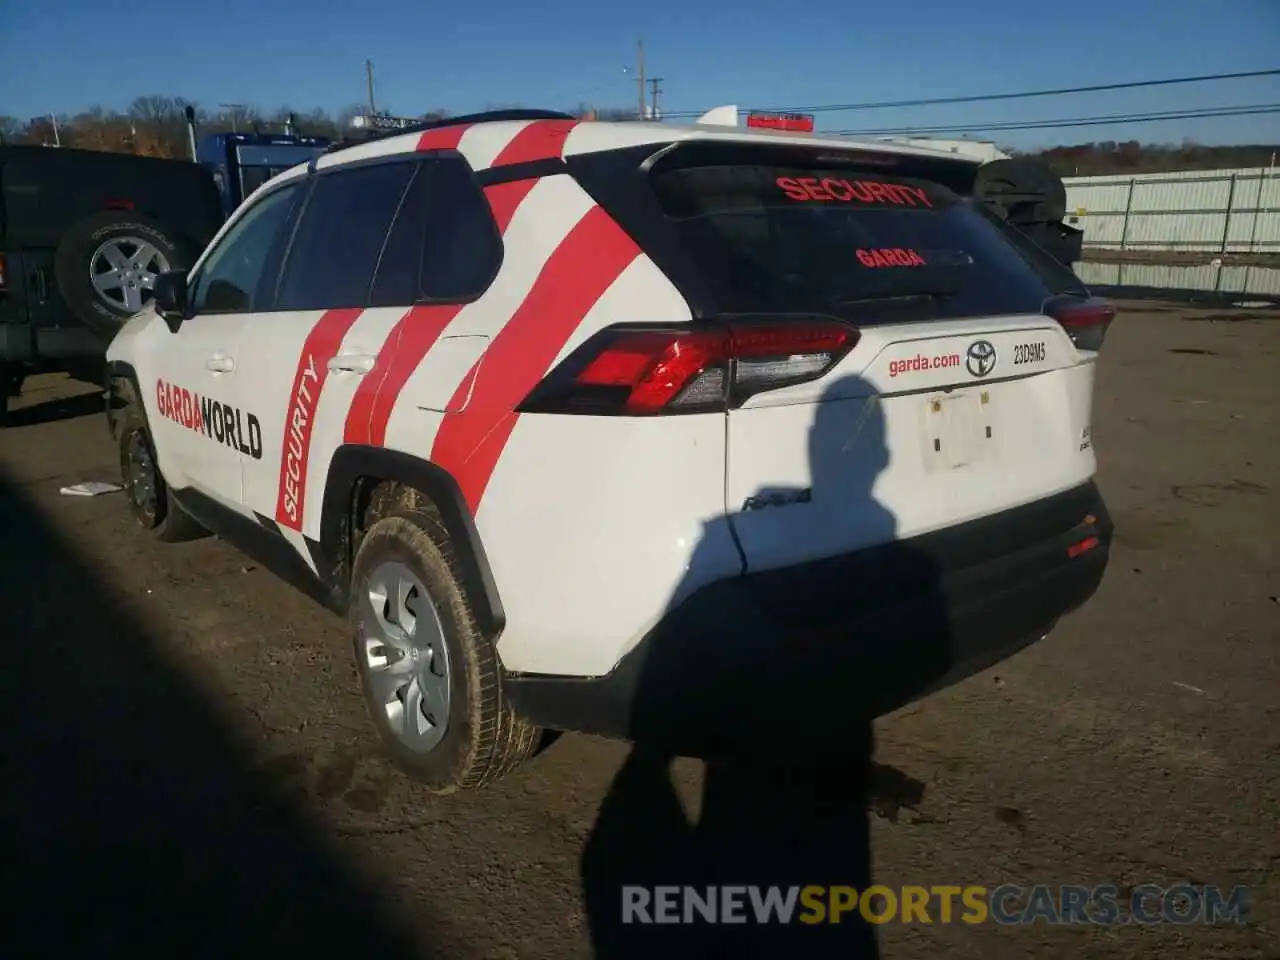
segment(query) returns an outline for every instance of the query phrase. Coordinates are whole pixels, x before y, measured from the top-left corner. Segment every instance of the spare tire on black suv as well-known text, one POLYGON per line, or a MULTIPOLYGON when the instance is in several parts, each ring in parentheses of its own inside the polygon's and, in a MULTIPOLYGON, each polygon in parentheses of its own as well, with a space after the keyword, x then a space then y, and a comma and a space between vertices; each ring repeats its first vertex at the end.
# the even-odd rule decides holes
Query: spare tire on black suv
POLYGON ((167 271, 191 268, 200 253, 189 242, 155 219, 135 212, 106 211, 88 217, 74 224, 63 237, 56 250, 55 268, 58 287, 69 308, 87 326, 109 339, 128 317, 145 308, 150 302, 156 276, 167 271))
POLYGON ((148 306, 155 277, 163 271, 190 268, 223 223, 222 203, 211 171, 192 162, 76 149, 0 144, 0 421, 7 402, 19 393, 24 377, 39 371, 67 371, 77 378, 100 382, 106 346, 128 317, 148 306))

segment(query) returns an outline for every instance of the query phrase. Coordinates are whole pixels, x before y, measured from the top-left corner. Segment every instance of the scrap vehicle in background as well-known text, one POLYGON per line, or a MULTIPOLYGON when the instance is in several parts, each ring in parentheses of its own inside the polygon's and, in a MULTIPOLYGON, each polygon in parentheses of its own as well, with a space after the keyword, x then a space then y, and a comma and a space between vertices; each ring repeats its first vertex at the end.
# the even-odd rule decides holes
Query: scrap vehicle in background
POLYGON ((163 272, 189 268, 231 213, 257 188, 276 175, 329 149, 331 140, 292 133, 213 133, 198 138, 192 110, 187 114, 191 160, 168 159, 49 146, 0 145, 0 419, 27 376, 37 371, 64 371, 90 382, 101 383, 105 346, 126 319, 150 304, 156 279, 163 272))
POLYGON ((329 138, 298 135, 291 116, 284 133, 226 132, 198 135, 193 111, 188 107, 187 119, 192 159, 211 172, 220 195, 224 216, 228 216, 256 189, 273 177, 294 166, 305 163, 327 151, 333 143, 329 138))

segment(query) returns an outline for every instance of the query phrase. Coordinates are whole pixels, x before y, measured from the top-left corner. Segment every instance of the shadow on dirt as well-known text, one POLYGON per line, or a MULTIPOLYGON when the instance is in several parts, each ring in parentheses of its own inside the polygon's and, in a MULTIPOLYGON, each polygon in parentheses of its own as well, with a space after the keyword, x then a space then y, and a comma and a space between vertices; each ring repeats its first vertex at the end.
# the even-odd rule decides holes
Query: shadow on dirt
MULTIPOLYGON (((840 886, 864 891, 872 882, 869 812, 896 819, 899 809, 920 803, 925 786, 898 771, 873 764, 872 717, 917 695, 952 668, 950 628, 936 562, 898 542, 872 557, 839 558, 813 566, 798 577, 781 574, 734 580, 695 614, 697 592, 671 608, 671 630, 652 636, 639 673, 630 721, 635 743, 604 800, 580 861, 587 915, 597 958, 733 957, 876 958, 879 952, 875 927, 854 908, 832 924, 827 899, 821 914, 800 898, 791 923, 761 922, 749 890, 739 894, 742 923, 703 922, 705 907, 688 907, 677 892, 670 902, 680 923, 647 923, 663 911, 654 887, 691 887, 704 896, 709 886, 781 887, 840 886), (692 823, 673 789, 669 765, 676 754, 707 759, 700 815, 692 823)), ((856 520, 859 537, 872 544, 892 541, 897 520, 873 495, 873 482, 888 463, 883 413, 875 399, 826 401, 816 406, 809 446, 811 487, 782 506, 737 515, 737 528, 799 536, 823 523, 856 520)), ((828 395, 863 396, 876 391, 852 377, 830 387, 828 395)), ((726 519, 705 526, 699 550, 724 538, 726 519)), ((701 565, 696 552, 690 575, 701 565)))
MULTIPOLYGON (((7 877, 5 955, 28 957, 239 957, 306 954, 417 957, 438 955, 408 932, 324 843, 305 809, 287 802, 255 768, 251 749, 220 717, 214 700, 163 658, 147 627, 99 584, 98 576, 42 519, 39 509, 7 478, 0 475, 0 719, 3 723, 4 838, 1 851, 7 877)), ((417 914, 413 927, 446 933, 417 914)))
POLYGON ((105 408, 105 402, 101 389, 69 396, 58 396, 51 390, 42 390, 37 394, 51 394, 54 398, 18 406, 19 400, 11 394, 1 399, 6 403, 0 407, 0 427, 10 428, 50 423, 82 417, 102 414, 105 408))

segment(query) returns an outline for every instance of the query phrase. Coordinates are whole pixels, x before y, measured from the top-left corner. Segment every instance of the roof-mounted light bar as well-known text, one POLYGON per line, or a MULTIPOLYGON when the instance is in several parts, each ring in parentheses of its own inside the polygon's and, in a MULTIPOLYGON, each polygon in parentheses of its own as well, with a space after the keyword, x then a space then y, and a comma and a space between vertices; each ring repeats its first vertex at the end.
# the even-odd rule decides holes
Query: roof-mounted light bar
POLYGON ((815 127, 815 117, 810 114, 786 113, 773 113, 753 112, 747 115, 746 125, 748 128, 781 130, 791 132, 813 133, 815 127))
MULTIPOLYGON (((787 113, 776 113, 753 111, 746 114, 745 127, 752 129, 768 129, 792 132, 813 133, 815 129, 815 117, 811 114, 787 113)), ((714 108, 706 112, 695 122, 699 125, 705 125, 737 127, 741 126, 740 111, 737 105, 726 105, 714 108)))

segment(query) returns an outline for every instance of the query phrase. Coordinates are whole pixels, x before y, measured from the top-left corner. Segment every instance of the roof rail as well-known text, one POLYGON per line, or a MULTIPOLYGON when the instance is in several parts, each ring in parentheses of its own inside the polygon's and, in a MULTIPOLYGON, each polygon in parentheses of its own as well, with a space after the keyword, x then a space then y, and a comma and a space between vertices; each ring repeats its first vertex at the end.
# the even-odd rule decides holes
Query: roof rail
POLYGON ((515 108, 482 112, 427 121, 403 127, 383 130, 375 129, 358 138, 349 138, 333 143, 326 152, 332 152, 378 139, 405 134, 420 133, 435 129, 467 124, 509 121, 557 120, 576 120, 573 115, 557 111, 515 108))

